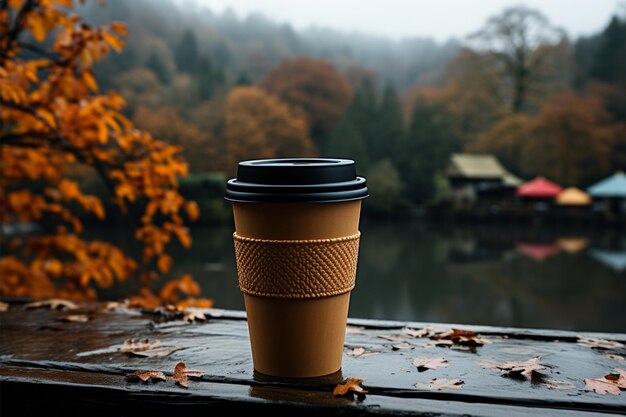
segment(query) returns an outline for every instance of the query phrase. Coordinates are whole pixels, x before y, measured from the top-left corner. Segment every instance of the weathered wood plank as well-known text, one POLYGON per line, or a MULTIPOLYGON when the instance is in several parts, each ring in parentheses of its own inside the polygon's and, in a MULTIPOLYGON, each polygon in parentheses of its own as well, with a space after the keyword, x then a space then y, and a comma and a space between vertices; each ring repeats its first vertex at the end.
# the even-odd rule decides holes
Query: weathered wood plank
MULTIPOLYGON (((155 323, 152 316, 135 311, 115 312, 91 312, 93 319, 86 323, 66 323, 55 320, 68 313, 43 310, 26 310, 14 305, 8 312, 0 313, 0 381, 2 388, 3 407, 19 405, 18 398, 24 398, 34 410, 40 401, 27 400, 28 392, 37 393, 33 399, 56 392, 50 401, 62 406, 62 397, 76 402, 78 409, 88 409, 90 403, 110 407, 121 401, 131 401, 134 406, 159 407, 163 397, 169 403, 199 410, 208 404, 232 407, 239 403, 242 413, 249 407, 269 407, 273 413, 293 413, 296 408, 305 407, 313 414, 322 410, 327 413, 352 415, 369 413, 386 414, 503 415, 560 415, 564 412, 593 413, 626 413, 626 392, 620 396, 602 395, 584 391, 584 378, 603 376, 616 367, 626 367, 607 357, 607 353, 626 355, 625 348, 601 351, 577 345, 575 333, 471 326, 459 326, 479 331, 494 343, 472 349, 459 347, 426 347, 428 339, 402 339, 414 349, 392 351, 392 342, 378 337, 385 334, 399 334, 403 325, 419 328, 426 324, 356 320, 349 321, 364 328, 347 334, 346 345, 352 347, 361 346, 381 353, 359 358, 345 356, 343 373, 320 379, 292 381, 269 379, 253 372, 245 316, 242 312, 226 312, 204 324, 176 321, 155 323), (540 355, 546 378, 574 384, 574 390, 550 390, 543 384, 503 377, 500 372, 482 368, 479 362, 483 360, 499 361, 524 360, 540 355), (149 385, 126 383, 123 375, 139 369, 171 370, 178 361, 185 361, 189 368, 204 370, 208 374, 186 390, 169 383, 149 385), (180 349, 166 357, 150 358, 132 357, 111 348, 130 338, 151 338, 180 349), (363 377, 370 393, 363 402, 331 397, 332 386, 344 377, 363 377), (417 390, 413 385, 435 378, 462 378, 466 383, 461 390, 449 392, 417 390), (440 357, 448 359, 449 367, 420 373, 411 363, 413 357, 440 357)), ((586 334, 593 337, 626 341, 625 334, 586 334)))

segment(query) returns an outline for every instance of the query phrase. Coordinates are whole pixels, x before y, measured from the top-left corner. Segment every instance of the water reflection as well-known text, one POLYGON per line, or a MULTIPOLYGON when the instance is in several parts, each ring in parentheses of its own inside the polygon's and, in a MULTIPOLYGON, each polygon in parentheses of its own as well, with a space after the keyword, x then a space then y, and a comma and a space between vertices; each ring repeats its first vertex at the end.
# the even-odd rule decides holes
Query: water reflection
MULTIPOLYGON (((422 222, 364 221, 361 228, 363 232, 356 288, 353 293, 350 310, 351 317, 443 322, 598 331, 626 332, 626 239, 622 230, 563 230, 526 226, 478 225, 455 227, 422 222)), ((175 267, 174 276, 190 272, 201 284, 205 295, 214 299, 219 308, 243 309, 243 299, 238 291, 230 226, 199 228, 193 230, 194 245, 192 251, 174 250, 175 267)), ((123 245, 128 245, 128 239, 113 238, 123 245)))

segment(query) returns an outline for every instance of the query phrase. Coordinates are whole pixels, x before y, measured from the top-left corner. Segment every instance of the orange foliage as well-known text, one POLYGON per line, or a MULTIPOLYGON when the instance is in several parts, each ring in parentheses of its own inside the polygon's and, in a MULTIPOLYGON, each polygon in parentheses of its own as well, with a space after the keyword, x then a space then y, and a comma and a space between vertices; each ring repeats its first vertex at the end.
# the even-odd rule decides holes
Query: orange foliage
POLYGON ((330 130, 340 117, 350 101, 352 94, 352 89, 346 78, 336 71, 331 64, 323 60, 307 58, 300 58, 292 60, 286 60, 267 74, 260 84, 267 91, 278 96, 281 100, 295 108, 303 111, 312 130, 314 136, 330 130))
POLYGON ((256 87, 241 87, 231 90, 227 100, 225 122, 226 136, 228 144, 228 151, 231 168, 234 169, 236 162, 240 160, 251 159, 312 156, 316 153, 309 135, 306 121, 295 113, 293 109, 275 97, 269 95, 256 87))
MULTIPOLYGON (((91 166, 112 192, 115 201, 124 212, 144 207, 140 222, 136 227, 136 237, 144 245, 142 277, 156 277, 155 268, 164 274, 171 269, 171 258, 165 254, 165 245, 175 238, 188 248, 192 241, 180 215, 184 211, 194 220, 199 214, 195 203, 185 201, 178 192, 178 178, 187 174, 187 164, 180 155, 182 149, 152 138, 149 134, 136 129, 120 112, 126 102, 115 92, 101 94, 92 69, 93 64, 112 51, 121 52, 127 32, 124 25, 116 22, 100 27, 92 27, 67 10, 74 6, 71 0, 25 0, 0 2, 0 149, 1 153, 0 222, 6 225, 31 222, 45 225, 48 234, 26 238, 3 236, 2 244, 13 254, 0 257, 0 293, 7 295, 25 297, 56 297, 91 300, 97 296, 92 284, 105 288, 130 278, 139 265, 108 242, 82 240, 79 236, 83 228, 77 208, 100 219, 105 219, 105 207, 97 196, 83 194, 78 183, 67 178, 68 171, 75 165, 91 166)), ((193 286, 191 277, 185 275, 182 293, 193 286)))

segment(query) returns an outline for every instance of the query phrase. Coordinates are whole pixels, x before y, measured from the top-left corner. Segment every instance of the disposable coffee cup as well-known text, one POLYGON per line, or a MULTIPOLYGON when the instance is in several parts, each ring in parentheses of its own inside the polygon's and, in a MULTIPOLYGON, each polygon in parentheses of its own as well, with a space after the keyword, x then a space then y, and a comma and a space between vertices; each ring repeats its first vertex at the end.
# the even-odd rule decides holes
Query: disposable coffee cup
POLYGON ((341 369, 344 339, 351 290, 354 288, 360 235, 358 227, 362 199, 368 196, 366 180, 356 176, 356 164, 349 159, 274 159, 247 161, 238 163, 237 177, 227 182, 226 199, 232 201, 235 225, 234 239, 239 285, 243 293, 247 315, 254 367, 257 372, 270 376, 292 378, 317 377, 334 373, 341 369))

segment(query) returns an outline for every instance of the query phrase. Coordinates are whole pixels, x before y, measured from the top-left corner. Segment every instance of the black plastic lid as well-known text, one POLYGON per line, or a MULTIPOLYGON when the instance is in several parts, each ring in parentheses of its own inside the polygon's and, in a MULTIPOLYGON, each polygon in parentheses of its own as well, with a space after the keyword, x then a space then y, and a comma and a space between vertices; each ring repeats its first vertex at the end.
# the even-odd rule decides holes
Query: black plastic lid
POLYGON ((365 178, 356 176, 355 161, 344 159, 306 158, 295 158, 291 159, 268 159, 239 162, 237 172, 237 178, 231 179, 227 182, 226 199, 237 202, 336 202, 362 199, 368 196, 368 191, 365 178))

